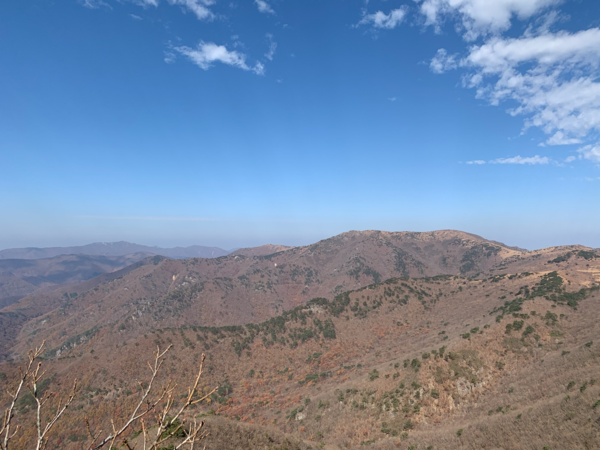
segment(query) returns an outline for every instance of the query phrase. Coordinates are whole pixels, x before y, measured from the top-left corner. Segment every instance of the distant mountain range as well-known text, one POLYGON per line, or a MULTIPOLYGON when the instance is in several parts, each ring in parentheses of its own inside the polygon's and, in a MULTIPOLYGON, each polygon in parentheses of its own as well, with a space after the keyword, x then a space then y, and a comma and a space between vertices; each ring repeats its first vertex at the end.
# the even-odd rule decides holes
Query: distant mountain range
MULTIPOLYGON (((88 419, 100 429, 110 429, 112 405, 128 405, 138 398, 138 382, 147 371, 146 362, 156 348, 173 347, 164 367, 175 384, 184 387, 203 351, 208 355, 199 390, 205 392, 217 385, 220 389, 192 413, 207 421, 206 449, 356 449, 368 446, 369 450, 414 449, 597 449, 600 427, 600 250, 574 245, 526 251, 459 231, 446 230, 429 232, 350 231, 304 247, 265 246, 239 250, 225 257, 176 260, 152 254, 126 267, 81 282, 37 291, 0 310, 0 380, 15 378, 29 348, 46 342, 44 358, 53 389, 64 390, 77 378, 82 384, 67 420, 54 427, 52 447, 79 450, 86 435, 73 434, 88 419)), ((30 278, 26 265, 12 269, 25 280, 46 282, 52 274, 30 278)), ((16 415, 26 425, 35 412, 24 400, 16 415)), ((84 268, 74 256, 58 256, 73 266, 72 277, 84 268)), ((8 402, 7 392, 0 390, 0 405, 8 402)), ((132 447, 139 442, 131 429, 132 447)), ((127 258, 111 256, 85 256, 89 258, 127 258)))
POLYGON ((50 258, 62 255, 73 254, 90 255, 113 256, 123 256, 138 253, 144 253, 163 256, 174 259, 199 258, 213 258, 228 255, 230 252, 217 247, 194 246, 169 248, 153 247, 121 241, 119 242, 110 242, 106 243, 102 242, 94 243, 82 246, 38 248, 33 247, 29 248, 16 248, 0 250, 0 259, 37 259, 50 258))
POLYGON ((105 274, 114 272, 136 263, 146 258, 150 259, 154 255, 142 252, 121 256, 85 255, 81 254, 71 255, 61 255, 50 258, 34 259, 0 259, 0 308, 11 304, 23 297, 39 290, 55 289, 60 286, 78 283, 105 274))
POLYGON ((350 231, 301 248, 271 245, 242 249, 220 258, 165 259, 155 254, 157 261, 144 264, 97 291, 71 284, 52 291, 30 294, 11 307, 12 311, 35 316, 47 313, 62 305, 64 294, 87 294, 76 302, 84 310, 97 302, 106 304, 101 314, 93 308, 76 320, 82 330, 139 315, 135 324, 150 329, 167 326, 217 326, 238 325, 266 320, 316 297, 331 298, 343 292, 381 282, 392 277, 430 277, 441 275, 471 276, 494 269, 504 268, 504 264, 518 265, 524 260, 524 267, 531 268, 530 260, 538 253, 517 250, 472 234, 451 230, 442 230, 428 233, 369 231, 350 231))
POLYGON ((162 256, 174 259, 201 258, 214 258, 228 255, 230 252, 217 247, 196 246, 168 248, 152 247, 122 241, 109 243, 94 243, 82 246, 41 248, 14 248, 0 251, 0 308, 11 304, 23 297, 39 290, 55 289, 59 286, 74 284, 105 274, 114 272, 152 256, 162 256))

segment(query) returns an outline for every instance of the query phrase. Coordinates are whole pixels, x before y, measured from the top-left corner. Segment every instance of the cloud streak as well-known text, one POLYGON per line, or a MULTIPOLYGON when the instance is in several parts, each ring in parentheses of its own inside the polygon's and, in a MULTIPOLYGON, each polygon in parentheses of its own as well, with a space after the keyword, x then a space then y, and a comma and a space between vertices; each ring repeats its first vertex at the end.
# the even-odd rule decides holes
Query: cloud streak
POLYGON ((153 7, 157 7, 159 3, 158 0, 130 0, 134 3, 140 6, 145 7, 151 6, 153 7))
POLYGON ((102 7, 103 7, 111 9, 113 8, 107 3, 102 0, 79 0, 79 3, 83 6, 90 9, 98 9, 102 7))
POLYGON ((600 47, 600 29, 594 28, 571 34, 566 32, 514 39, 495 38, 482 45, 472 47, 467 57, 460 64, 473 72, 465 78, 465 84, 469 87, 476 89, 476 96, 496 105, 508 100, 515 101, 518 106, 508 111, 514 116, 526 115, 525 129, 536 126, 552 136, 545 142, 549 145, 564 145, 578 143, 593 131, 600 131, 600 84, 596 81, 599 75, 600 47))
POLYGON ((458 66, 457 55, 448 55, 447 51, 443 48, 437 50, 437 52, 430 62, 430 68, 434 73, 439 74, 443 73, 450 70, 456 69, 458 66))
POLYGON ((489 34, 496 34, 508 30, 511 26, 511 19, 515 16, 522 20, 529 18, 551 6, 558 4, 562 0, 425 0, 421 2, 420 11, 424 17, 426 26, 433 26, 439 32, 444 21, 449 18, 458 18, 464 39, 470 41, 489 34))
POLYGON ((394 10, 392 10, 388 15, 381 11, 371 14, 365 14, 361 20, 356 26, 357 27, 363 25, 370 25, 375 28, 380 29, 392 29, 400 25, 404 20, 408 11, 407 7, 403 6, 394 10))
POLYGON ((269 48, 267 52, 264 56, 270 61, 272 61, 276 51, 277 47, 277 43, 273 41, 273 37, 270 33, 266 35, 269 42, 269 48))
POLYGON ((254 2, 257 7, 259 11, 259 12, 267 14, 275 14, 275 12, 269 4, 264 0, 255 0, 254 2))
MULTIPOLYGON (((171 5, 178 5, 185 9, 183 10, 188 10, 194 13, 199 20, 211 20, 214 18, 214 14, 212 12, 209 8, 210 6, 214 5, 215 1, 213 0, 168 0, 171 5)), ((154 1, 156 0, 149 0, 154 1)))
POLYGON ((192 48, 185 46, 174 47, 174 50, 183 55, 203 70, 208 70, 217 62, 242 69, 242 70, 254 72, 256 74, 263 75, 265 71, 263 63, 256 62, 254 66, 249 66, 246 62, 246 55, 234 50, 229 50, 224 46, 209 42, 205 42, 201 41, 196 48, 192 48))
POLYGON ((578 149, 579 158, 591 161, 595 163, 600 164, 600 143, 593 145, 588 145, 578 149))
POLYGON ((528 165, 546 165, 552 163, 551 159, 547 157, 543 157, 536 155, 532 157, 526 157, 518 156, 506 158, 499 158, 488 161, 482 160, 477 160, 467 161, 466 164, 471 165, 498 164, 528 165))
POLYGON ((537 35, 529 33, 517 38, 507 38, 495 37, 480 45, 471 46, 466 55, 459 62, 456 55, 448 55, 445 49, 439 49, 430 62, 430 68, 435 74, 459 68, 466 70, 463 79, 464 87, 475 89, 476 97, 496 106, 509 101, 517 104, 507 112, 514 116, 525 116, 524 131, 533 127, 539 128, 548 136, 546 145, 570 145, 583 143, 590 134, 600 131, 600 84, 597 80, 600 76, 600 28, 592 28, 574 33, 562 32, 552 33, 546 30, 537 35))

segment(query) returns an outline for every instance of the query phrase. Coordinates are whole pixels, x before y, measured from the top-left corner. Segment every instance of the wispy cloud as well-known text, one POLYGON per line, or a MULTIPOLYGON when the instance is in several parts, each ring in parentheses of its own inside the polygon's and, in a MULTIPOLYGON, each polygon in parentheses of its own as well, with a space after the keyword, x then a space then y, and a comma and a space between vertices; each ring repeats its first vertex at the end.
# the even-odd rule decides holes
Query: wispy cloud
POLYGON ((571 34, 565 32, 513 39, 495 38, 480 46, 474 46, 461 64, 474 72, 465 79, 466 85, 475 89, 478 98, 485 99, 495 106, 506 100, 516 101, 518 106, 508 111, 513 115, 526 115, 525 128, 538 127, 551 137, 545 142, 549 145, 558 145, 578 143, 593 130, 600 131, 600 85, 597 81, 600 56, 600 29, 594 28, 571 34))
POLYGON ((255 0, 254 2, 258 8, 259 12, 269 14, 275 14, 275 12, 266 0, 255 0))
POLYGON ((118 216, 90 215, 81 215, 76 217, 80 219, 107 220, 128 220, 151 221, 212 221, 219 220, 214 218, 194 217, 182 217, 160 216, 118 216))
POLYGON ((507 158, 500 158, 489 161, 490 164, 507 164, 530 165, 545 165, 551 162, 548 157, 541 157, 538 155, 531 157, 524 157, 518 156, 507 158))
POLYGON ((435 73, 440 74, 450 70, 456 69, 458 67, 457 54, 450 55, 449 56, 445 48, 440 48, 430 62, 430 69, 435 73))
POLYGON ((543 157, 536 155, 532 157, 526 157, 518 156, 506 158, 499 158, 487 161, 483 160, 475 160, 467 161, 466 164, 473 165, 496 164, 505 164, 528 165, 544 165, 549 164, 553 161, 547 157, 543 157))
POLYGON ((277 47, 277 43, 273 41, 273 35, 269 33, 266 36, 269 42, 269 48, 267 52, 264 56, 269 60, 272 61, 276 51, 277 47))
POLYGON ((568 145, 579 144, 583 141, 579 138, 567 137, 562 131, 558 131, 552 135, 546 142, 547 145, 568 145))
POLYGON ((79 0, 79 3, 83 6, 90 9, 98 9, 102 7, 103 7, 111 9, 113 8, 107 3, 102 0, 79 0))
POLYGON ((580 159, 584 159, 600 164, 600 143, 593 145, 588 145, 581 148, 578 151, 580 159))
POLYGON ((170 49, 165 51, 164 52, 164 62, 168 64, 171 64, 175 62, 177 58, 177 56, 174 52, 174 51, 170 49))
POLYGON ((216 3, 214 0, 168 0, 171 5, 177 5, 182 6, 184 10, 188 10, 194 13, 199 20, 210 20, 214 18, 214 13, 208 8, 216 3))
POLYGON ((263 75, 265 71, 263 63, 256 62, 254 66, 249 66, 246 62, 246 55, 242 53, 233 50, 229 50, 224 46, 209 42, 205 42, 201 41, 196 48, 192 48, 185 46, 174 47, 173 49, 186 57, 202 69, 207 70, 213 66, 213 63, 218 62, 245 70, 253 72, 259 75, 263 75))
POLYGON ((363 17, 359 23, 355 27, 363 25, 369 25, 379 29, 392 29, 401 24, 404 20, 408 11, 407 6, 401 6, 399 9, 392 10, 388 15, 381 11, 371 14, 364 13, 363 17))
POLYGON ((425 18, 425 26, 434 26, 438 32, 446 19, 458 17, 460 21, 459 28, 465 40, 472 41, 483 35, 496 34, 508 30, 511 26, 511 20, 515 15, 520 19, 527 19, 558 3, 563 0, 425 0, 421 2, 420 11, 425 18))
POLYGON ((467 54, 458 63, 454 55, 449 56, 445 49, 440 49, 430 63, 431 70, 436 73, 457 68, 467 69, 463 79, 463 86, 475 89, 477 98, 488 101, 492 105, 498 105, 506 101, 514 101, 518 105, 508 111, 512 116, 525 116, 524 130, 536 126, 549 136, 546 141, 546 145, 570 145, 582 143, 591 133, 600 131, 600 27, 573 33, 563 32, 551 33, 546 30, 542 34, 528 33, 518 38, 492 38, 483 44, 471 46, 467 54))
POLYGON ((158 0, 130 0, 131 2, 136 4, 140 6, 147 7, 151 6, 153 7, 157 7, 159 3, 158 0))

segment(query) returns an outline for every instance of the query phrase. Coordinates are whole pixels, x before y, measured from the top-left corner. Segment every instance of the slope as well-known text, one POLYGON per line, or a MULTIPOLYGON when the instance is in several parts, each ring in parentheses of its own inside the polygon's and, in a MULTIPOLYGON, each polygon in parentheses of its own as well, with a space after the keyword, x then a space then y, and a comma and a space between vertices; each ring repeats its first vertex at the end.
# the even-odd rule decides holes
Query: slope
POLYGON ((62 285, 75 284, 95 277, 105 273, 113 272, 135 263, 149 256, 147 253, 137 253, 129 255, 117 256, 62 255, 50 258, 32 260, 22 259, 0 259, 0 308, 13 303, 25 296, 42 289, 51 289, 62 285))
MULTIPOLYGON (((558 448, 595 448, 600 434, 600 385, 597 381, 600 365, 600 297, 599 282, 600 258, 593 252, 580 254, 577 249, 571 257, 558 261, 533 259, 544 270, 497 274, 479 278, 441 276, 411 279, 394 278, 327 298, 317 298, 262 323, 227 327, 171 326, 140 334, 133 323, 109 324, 73 336, 50 340, 47 364, 61 386, 77 376, 87 387, 70 419, 57 430, 64 437, 74 432, 74 424, 88 413, 98 425, 106 422, 108 410, 135 400, 135 379, 154 346, 174 345, 174 352, 167 365, 168 375, 181 384, 191 373, 201 351, 208 354, 209 367, 201 389, 218 384, 222 387, 209 404, 195 411, 217 430, 246 423, 253 427, 252 437, 274 431, 311 447, 354 448, 367 445, 377 449, 407 448, 464 449, 487 448, 525 449, 558 448)), ((213 448, 238 448, 219 433, 221 441, 213 441, 213 448)), ((42 333, 44 324, 39 322, 28 331, 42 333)), ((6 372, 15 371, 14 366, 5 364, 6 372)), ((29 344, 35 343, 34 335, 28 333, 29 344)), ((78 448, 75 442, 62 448, 78 448)))

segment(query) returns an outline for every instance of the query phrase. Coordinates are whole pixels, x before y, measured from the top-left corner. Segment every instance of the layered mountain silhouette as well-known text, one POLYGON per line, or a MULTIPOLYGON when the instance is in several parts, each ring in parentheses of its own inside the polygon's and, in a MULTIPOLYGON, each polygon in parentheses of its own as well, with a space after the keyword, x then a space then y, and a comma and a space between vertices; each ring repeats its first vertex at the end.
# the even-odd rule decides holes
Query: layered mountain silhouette
POLYGON ((154 247, 142 245, 121 241, 122 242, 94 243, 82 246, 62 247, 36 248, 16 248, 0 250, 0 259, 35 259, 50 258, 61 255, 73 254, 107 256, 123 256, 138 253, 144 253, 164 256, 175 259, 192 258, 212 258, 226 255, 230 252, 217 247, 193 246, 168 248, 154 247))
POLYGON ((352 231, 303 247, 268 247, 241 250, 219 258, 174 260, 153 255, 121 270, 52 291, 36 292, 1 310, 0 371, 10 375, 28 349, 45 339, 47 345, 46 362, 55 383, 66 387, 75 376, 87 384, 67 423, 56 426, 62 448, 81 448, 72 425, 87 415, 98 424, 109 426, 111 408, 133 402, 137 393, 135 379, 140 379, 154 347, 174 346, 166 368, 170 377, 183 386, 201 352, 207 353, 207 369, 201 390, 216 385, 224 387, 193 414, 206 419, 211 434, 206 441, 207 449, 317 448, 434 449, 477 448, 597 448, 600 419, 600 251, 581 246, 564 246, 532 251, 514 248, 463 232, 446 230, 423 233, 410 232, 352 231))
MULTIPOLYGON (((425 233, 367 231, 363 232, 351 231, 308 246, 291 248, 268 246, 258 247, 256 251, 240 249, 231 255, 213 259, 164 260, 157 264, 144 265, 101 291, 90 292, 77 302, 77 308, 85 308, 99 301, 106 302, 106 289, 116 292, 105 311, 93 307, 94 313, 87 316, 83 328, 100 323, 106 323, 131 314, 139 314, 147 327, 163 324, 175 325, 190 324, 211 326, 234 325, 262 321, 316 297, 329 297, 348 290, 379 282, 391 277, 420 277, 444 274, 471 275, 487 270, 503 261, 522 258, 528 253, 488 241, 478 236, 456 231, 440 231, 425 233), (269 254, 264 250, 280 250, 269 254)), ((61 303, 65 289, 25 299, 15 308, 28 308, 42 315, 61 303)))
POLYGON ((147 253, 133 253, 135 254, 120 256, 78 255, 61 255, 50 258, 36 259, 0 259, 0 307, 6 306, 15 302, 21 298, 34 292, 42 290, 51 290, 61 286, 74 284, 127 267, 151 255, 147 253))
POLYGON ((96 243, 83 246, 44 248, 15 248, 0 251, 0 307, 6 306, 29 294, 44 289, 52 289, 58 286, 76 283, 106 273, 118 270, 152 255, 158 255, 178 259, 197 257, 202 258, 212 258, 226 255, 230 253, 220 248, 199 246, 167 248, 152 247, 124 242, 96 243))

